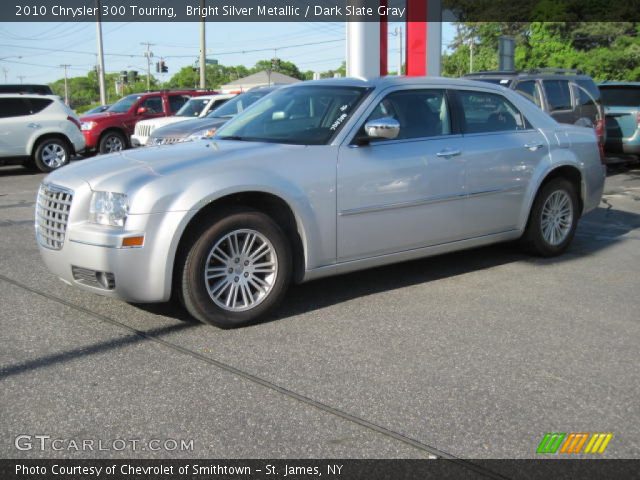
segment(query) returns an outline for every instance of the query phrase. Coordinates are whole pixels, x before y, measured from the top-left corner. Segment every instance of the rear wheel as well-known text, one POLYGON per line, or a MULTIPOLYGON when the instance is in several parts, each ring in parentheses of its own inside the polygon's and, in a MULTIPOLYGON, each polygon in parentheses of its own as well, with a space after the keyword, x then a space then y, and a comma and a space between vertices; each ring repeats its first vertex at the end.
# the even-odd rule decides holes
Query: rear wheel
POLYGON ((290 281, 292 265, 289 242, 280 228, 269 216, 257 211, 245 209, 235 209, 220 217, 194 240, 182 265, 181 298, 188 312, 202 322, 225 328, 244 326, 255 321, 272 309, 282 300, 290 281))
POLYGON ((522 238, 523 243, 532 253, 546 257, 550 257, 562 254, 568 247, 574 237, 579 215, 577 193, 572 183, 562 178, 557 178, 550 181, 541 188, 534 202, 530 215, 527 227, 522 238))
POLYGON ((126 141, 123 135, 116 131, 109 131, 102 135, 100 140, 98 149, 101 154, 112 153, 120 151, 126 148, 126 141))
POLYGON ((60 138, 55 137, 46 139, 39 142, 33 154, 33 162, 36 168, 43 172, 50 172, 59 168, 69 163, 71 156, 71 151, 66 141, 60 138))

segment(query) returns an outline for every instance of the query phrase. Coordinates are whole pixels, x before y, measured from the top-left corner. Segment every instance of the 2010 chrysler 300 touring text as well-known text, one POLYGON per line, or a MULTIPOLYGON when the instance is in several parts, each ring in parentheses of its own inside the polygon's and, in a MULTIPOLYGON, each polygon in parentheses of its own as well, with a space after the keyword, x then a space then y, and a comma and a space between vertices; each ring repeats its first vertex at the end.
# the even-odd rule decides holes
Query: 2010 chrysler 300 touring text
POLYGON ((73 164, 47 176, 38 192, 36 232, 41 254, 48 268, 66 282, 86 290, 135 302, 156 302, 179 298, 194 318, 222 327, 242 326, 258 318, 281 301, 289 283, 518 238, 536 255, 551 256, 562 253, 572 240, 579 217, 599 205, 605 178, 593 129, 559 124, 519 94, 497 86, 465 80, 392 77, 372 80, 340 79, 301 83, 274 91, 234 118, 208 140, 122 152, 73 164))

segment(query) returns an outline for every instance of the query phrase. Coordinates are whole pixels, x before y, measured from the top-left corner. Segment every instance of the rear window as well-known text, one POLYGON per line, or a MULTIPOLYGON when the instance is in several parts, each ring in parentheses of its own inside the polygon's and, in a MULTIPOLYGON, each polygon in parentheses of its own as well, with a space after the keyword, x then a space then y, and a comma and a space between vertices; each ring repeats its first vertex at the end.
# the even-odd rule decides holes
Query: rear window
POLYGON ((592 80, 588 79, 579 79, 575 81, 579 86, 583 88, 597 101, 599 101, 601 96, 600 91, 597 86, 592 80))
POLYGON ((601 87, 602 100, 605 106, 611 106, 634 107, 640 108, 640 87, 627 86, 605 87, 601 87))

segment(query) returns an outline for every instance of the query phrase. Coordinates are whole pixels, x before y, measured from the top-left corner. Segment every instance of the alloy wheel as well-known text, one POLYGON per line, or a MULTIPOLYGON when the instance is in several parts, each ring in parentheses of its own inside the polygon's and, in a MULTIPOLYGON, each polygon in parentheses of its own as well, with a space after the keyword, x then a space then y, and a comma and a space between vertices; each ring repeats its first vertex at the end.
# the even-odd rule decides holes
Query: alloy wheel
POLYGON ((558 190, 549 195, 542 208, 541 221, 541 229, 543 237, 548 244, 555 246, 559 245, 566 240, 571 230, 573 221, 573 207, 569 194, 563 190, 558 190))
POLYGON ((259 232, 251 229, 243 229, 230 232, 221 238, 210 251, 205 264, 204 275, 205 285, 209 295, 216 305, 227 311, 238 312, 249 310, 254 308, 267 298, 274 286, 278 273, 278 261, 275 248, 267 238, 259 232))

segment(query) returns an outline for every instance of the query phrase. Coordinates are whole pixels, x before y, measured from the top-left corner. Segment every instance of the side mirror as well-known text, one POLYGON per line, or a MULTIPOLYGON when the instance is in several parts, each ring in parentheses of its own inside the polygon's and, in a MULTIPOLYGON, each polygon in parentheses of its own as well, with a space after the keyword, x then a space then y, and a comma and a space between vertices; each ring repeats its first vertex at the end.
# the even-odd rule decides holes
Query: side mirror
POLYGON ((137 110, 137 114, 140 115, 147 113, 147 108, 143 107, 139 107, 137 110))
POLYGON ((400 124, 396 119, 389 117, 385 117, 367 122, 364 127, 366 135, 370 138, 393 139, 397 138, 400 132, 400 124))

